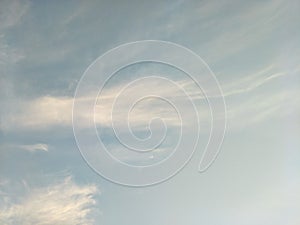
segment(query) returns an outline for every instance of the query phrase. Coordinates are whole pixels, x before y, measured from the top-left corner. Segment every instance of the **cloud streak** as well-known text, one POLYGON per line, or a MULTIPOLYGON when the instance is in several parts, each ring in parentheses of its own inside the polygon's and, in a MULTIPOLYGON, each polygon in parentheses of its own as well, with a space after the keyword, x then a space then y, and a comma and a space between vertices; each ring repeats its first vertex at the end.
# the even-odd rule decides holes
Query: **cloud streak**
MULTIPOLYGON (((229 118, 235 118, 246 114, 250 117, 246 121, 258 122, 270 116, 275 116, 281 105, 284 105, 283 98, 293 100, 299 91, 297 90, 274 91, 271 89, 267 90, 262 93, 258 92, 254 95, 249 95, 247 99, 236 101, 231 100, 231 97, 237 97, 251 92, 264 85, 269 84, 281 77, 289 75, 288 73, 276 71, 273 70, 273 64, 251 75, 234 80, 234 82, 223 85, 224 95, 228 101, 228 114, 229 118)), ((17 105, 15 109, 8 114, 1 115, 1 129, 4 131, 11 131, 16 128, 36 130, 46 130, 55 127, 68 127, 72 126, 72 114, 73 98, 69 97, 59 97, 45 96, 17 105)), ((164 107, 166 103, 157 103, 148 99, 144 101, 144 104, 137 104, 130 114, 130 124, 134 127, 143 127, 148 124, 151 119, 155 117, 160 117, 164 118, 168 125, 179 126, 180 124, 176 113, 172 113, 168 107, 164 107)), ((110 127, 112 121, 111 112, 114 101, 122 89, 126 85, 122 84, 105 89, 101 94, 100 101, 95 104, 95 121, 99 126, 110 127)), ((112 120, 124 120, 124 114, 123 110, 129 105, 134 103, 129 101, 136 95, 143 92, 144 84, 141 83, 134 86, 133 90, 126 92, 127 96, 116 109, 112 120)), ((165 86, 158 82, 153 81, 146 85, 152 87, 157 91, 156 96, 164 96, 172 99, 182 99, 179 101, 186 101, 182 97, 177 89, 171 86, 165 86)), ((201 102, 205 98, 196 85, 185 80, 181 80, 177 82, 191 97, 194 101, 198 100, 201 102)), ((200 122, 209 119, 209 111, 198 104, 198 109, 201 113, 200 122)), ((94 116, 93 112, 88 112, 84 107, 80 113, 83 122, 90 117, 94 116)), ((88 95, 77 100, 87 103, 96 101, 88 95)), ((23 149, 41 149, 46 150, 45 146, 23 146, 23 149)), ((88 124, 82 123, 83 128, 88 124)), ((216 98, 221 96, 212 96, 216 98)), ((187 109, 186 113, 190 113, 187 109)))
POLYGON ((31 152, 42 151, 48 152, 48 148, 49 148, 47 144, 37 143, 39 144, 25 145, 16 145, 15 147, 19 148, 23 150, 31 152))

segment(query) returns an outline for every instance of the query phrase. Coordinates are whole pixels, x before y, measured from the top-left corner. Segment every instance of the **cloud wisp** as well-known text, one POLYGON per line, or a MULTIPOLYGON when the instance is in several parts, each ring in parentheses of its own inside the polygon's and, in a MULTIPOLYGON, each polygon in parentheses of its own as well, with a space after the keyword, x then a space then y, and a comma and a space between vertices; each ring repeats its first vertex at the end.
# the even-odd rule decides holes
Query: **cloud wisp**
MULTIPOLYGON (((224 94, 228 101, 228 117, 233 118, 246 114, 250 117, 247 121, 258 122, 271 116, 276 116, 281 105, 285 105, 283 99, 293 100, 299 91, 295 90, 284 90, 274 92, 271 88, 261 93, 255 90, 266 84, 270 84, 277 79, 290 75, 284 72, 275 71, 271 65, 251 75, 240 78, 231 83, 227 83, 223 84, 224 94), (231 101, 231 97, 241 96, 244 94, 251 94, 241 102, 231 101), (257 99, 261 99, 259 105, 257 99), (251 93, 255 91, 255 95, 251 93)), ((59 97, 45 96, 16 105, 16 109, 12 110, 10 114, 5 114, 1 116, 1 129, 4 131, 12 131, 16 128, 35 130, 46 130, 55 127, 68 127, 72 126, 72 114, 73 98, 69 97, 59 97)), ((145 126, 154 117, 163 117, 169 125, 175 126, 179 125, 178 117, 176 113, 171 114, 169 108, 164 106, 165 103, 158 104, 150 99, 144 101, 145 104, 139 104, 131 111, 130 118, 130 125, 137 128, 145 126)), ((95 113, 95 121, 97 125, 107 127, 111 126, 112 119, 111 112, 113 105, 115 99, 124 86, 122 82, 121 84, 106 89, 102 92, 99 103, 96 102, 94 112, 87 112, 83 108, 81 114, 84 121, 88 117, 94 116, 90 113, 95 113)), ((144 86, 138 83, 133 90, 126 93, 128 95, 114 113, 113 120, 123 120, 124 113, 122 110, 133 103, 129 102, 135 95, 143 92, 144 86)), ((157 91, 157 95, 184 100, 176 88, 165 86, 155 81, 146 85, 153 86, 157 91)), ((191 96, 194 101, 203 101, 204 97, 195 84, 185 80, 179 80, 177 83, 191 96)), ((206 121, 209 117, 209 112, 200 106, 199 110, 202 117, 199 122, 206 121)), ((46 150, 45 146, 23 146, 22 149, 41 149, 46 150)), ((78 100, 87 103, 94 100, 87 95, 78 100)), ((82 124, 83 129, 87 124, 82 124)))
POLYGON ((27 151, 31 152, 42 151, 48 152, 49 146, 46 144, 40 143, 36 143, 38 144, 26 145, 18 145, 14 146, 14 147, 27 151))
POLYGON ((16 201, 11 201, 7 199, 7 204, 1 207, 0 214, 0 223, 10 225, 16 224, 29 225, 33 224, 42 225, 65 224, 65 225, 82 224, 87 224, 85 225, 93 224, 93 219, 90 215, 96 203, 94 198, 98 191, 97 187, 93 185, 80 186, 72 181, 71 177, 67 177, 64 181, 47 187, 31 189, 29 193, 16 201))

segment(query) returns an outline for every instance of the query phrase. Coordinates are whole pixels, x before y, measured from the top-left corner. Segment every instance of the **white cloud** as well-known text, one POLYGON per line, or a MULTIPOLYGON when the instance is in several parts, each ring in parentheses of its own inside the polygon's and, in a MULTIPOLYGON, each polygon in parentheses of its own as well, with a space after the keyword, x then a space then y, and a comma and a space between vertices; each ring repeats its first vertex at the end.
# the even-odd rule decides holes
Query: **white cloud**
MULTIPOLYGON (((272 65, 254 73, 243 77, 223 85, 224 95, 227 99, 228 117, 233 119, 247 115, 247 121, 259 122, 273 116, 276 116, 280 107, 296 100, 295 98, 299 91, 295 90, 280 90, 269 88, 263 92, 255 90, 264 85, 268 84, 284 76, 290 76, 290 74, 276 70, 272 65), (242 96, 241 98, 233 100, 230 97, 242 96), (241 94, 249 94, 245 97, 241 94)), ((24 129, 41 130, 59 126, 64 126, 68 127, 72 126, 72 116, 73 98, 69 97, 58 97, 46 96, 19 104, 15 104, 14 108, 8 113, 4 113, 1 117, 1 129, 4 131, 11 131, 17 128, 24 129)), ((131 126, 136 128, 140 127, 145 128, 153 117, 160 117, 164 118, 167 125, 176 126, 181 125, 177 115, 172 111, 172 107, 166 106, 166 102, 157 102, 148 99, 139 104, 137 104, 131 112, 129 119, 131 126)), ((127 117, 127 112, 123 113, 128 107, 133 104, 132 99, 136 99, 136 95, 141 96, 146 87, 153 87, 157 96, 163 96, 180 102, 185 100, 176 87, 172 86, 167 86, 158 81, 152 80, 151 82, 143 83, 137 83, 132 90, 126 91, 126 96, 116 109, 113 118, 114 122, 124 120, 124 115, 127 117)), ((111 111, 115 99, 124 86, 123 82, 122 84, 105 89, 101 95, 100 102, 95 105, 95 118, 96 124, 111 127, 111 111)), ((177 82, 193 99, 203 103, 203 95, 199 91, 195 84, 182 80, 177 82)), ((93 111, 87 111, 86 107, 81 108, 79 114, 82 121, 81 126, 86 127, 87 118, 93 117, 93 111)), ((197 105, 200 115, 200 121, 208 121, 209 113, 202 103, 197 105)), ((85 104, 94 103, 94 99, 87 95, 76 100, 85 104)), ((31 146, 30 148, 37 148, 44 149, 41 146, 31 146)), ((192 113, 187 109, 185 113, 192 113)), ((289 104, 290 108, 293 105, 289 104)))
POLYGON ((12 130, 17 128, 36 129, 38 130, 51 128, 53 126, 62 126, 71 124, 71 116, 73 99, 65 97, 52 97, 46 96, 29 101, 20 103, 11 103, 11 111, 3 114, 0 119, 1 119, 1 128, 4 130, 12 130))
MULTIPOLYGON (((21 104, 15 104, 14 108, 10 113, 6 113, 1 116, 1 126, 2 130, 13 130, 17 128, 39 130, 48 129, 54 126, 72 126, 72 116, 73 98, 67 97, 58 97, 46 96, 21 104)), ((154 106, 154 108, 147 104, 146 106, 136 107, 132 114, 133 121, 136 126, 143 124, 148 124, 149 120, 155 116, 162 116, 169 122, 173 124, 178 124, 177 115, 174 119, 175 114, 170 114, 169 109, 164 109, 162 103, 154 106)), ((122 86, 108 90, 101 96, 101 104, 96 104, 96 122, 104 126, 110 126, 111 120, 111 110, 114 100, 122 86)), ((156 89, 159 91, 158 96, 169 96, 173 97, 176 96, 176 90, 169 87, 163 87, 156 89)), ((144 86, 139 86, 134 90, 137 92, 130 92, 131 97, 126 98, 127 101, 121 103, 124 107, 133 104, 129 101, 139 92, 142 92, 144 86)), ((123 107, 118 107, 116 115, 114 119, 119 120, 123 119, 122 114, 123 107)), ((84 120, 91 115, 84 107, 79 113, 84 120)), ((85 104, 95 100, 88 96, 77 99, 85 104)), ((158 83, 152 83, 158 87, 158 83)), ((83 122, 82 127, 87 126, 83 122)))
POLYGON ((39 151, 46 151, 47 153, 48 149, 48 145, 47 144, 37 143, 39 144, 27 145, 17 145, 16 147, 24 150, 32 152, 39 151))
MULTIPOLYGON (((50 147, 46 144, 44 143, 37 143, 33 144, 4 144, 0 145, 0 148, 7 149, 16 149, 25 151, 32 152, 32 153, 40 151, 44 152, 48 152, 49 148, 50 147)), ((0 181, 0 185, 1 187, 1 183, 0 181)))
POLYGON ((1 207, 0 214, 0 223, 8 225, 18 224, 23 225, 29 225, 33 224, 40 225, 45 225, 62 224, 66 225, 83 224, 88 225, 93 223, 93 219, 91 218, 91 214, 96 202, 94 198, 98 191, 97 187, 93 185, 80 186, 74 183, 70 177, 68 177, 62 182, 47 187, 31 189, 26 195, 16 201, 12 201, 1 207))

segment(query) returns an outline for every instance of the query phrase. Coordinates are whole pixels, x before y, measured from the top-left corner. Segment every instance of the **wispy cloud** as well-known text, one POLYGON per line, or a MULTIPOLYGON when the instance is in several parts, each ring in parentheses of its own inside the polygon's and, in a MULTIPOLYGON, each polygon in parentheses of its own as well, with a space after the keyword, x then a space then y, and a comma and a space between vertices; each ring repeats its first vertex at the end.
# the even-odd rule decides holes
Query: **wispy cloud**
POLYGON ((37 143, 39 144, 25 145, 16 145, 15 147, 31 152, 40 151, 46 151, 47 153, 48 149, 48 145, 47 144, 37 143))
POLYGON ((244 98, 244 101, 238 102, 236 100, 228 103, 228 124, 229 128, 236 128, 245 127, 249 125, 254 125, 271 119, 280 118, 287 116, 291 114, 294 114, 300 110, 299 105, 299 101, 298 97, 300 93, 296 90, 291 90, 287 91, 283 91, 276 93, 264 93, 260 95, 249 98, 244 98))
POLYGON ((49 150, 49 145, 44 143, 26 144, 13 144, 5 143, 0 145, 0 149, 3 148, 1 149, 16 150, 14 149, 25 151, 32 153, 39 152, 48 152, 49 150))
MULTIPOLYGON (((239 78, 229 82, 228 81, 223 83, 222 85, 223 95, 224 97, 228 97, 245 93, 253 91, 257 88, 280 77, 289 75, 289 73, 280 71, 276 71, 274 68, 274 65, 271 65, 253 73, 247 74, 240 74, 239 78)), ((193 82, 182 82, 182 85, 183 83, 185 89, 190 90, 190 91, 193 96, 193 98, 204 98, 203 94, 200 92, 194 90, 196 89, 193 89, 193 82)), ((210 97, 222 97, 220 96, 207 96, 210 97)), ((223 74, 224 77, 227 74, 223 74)))
POLYGON ((5 0, 0 2, 0 29, 10 28, 11 27, 19 23, 28 10, 30 5, 29 1, 13 0, 5 0))
POLYGON ((91 216, 95 203, 95 195, 99 192, 96 186, 92 185, 86 185, 82 186, 78 185, 72 181, 71 177, 68 177, 62 182, 45 187, 39 188, 31 188, 29 193, 22 197, 18 197, 17 201, 7 200, 6 204, 1 206, 0 215, 0 223, 10 225, 16 224, 29 225, 33 224, 44 225, 63 224, 67 225, 82 224, 93 224, 93 220, 91 216))
MULTIPOLYGON (((231 82, 223 83, 224 95, 228 101, 228 114, 229 118, 236 118, 240 115, 248 115, 247 121, 258 122, 268 118, 268 116, 276 116, 280 107, 286 104, 284 100, 292 101, 299 91, 297 90, 278 90, 275 92, 272 88, 266 89, 263 93, 255 90, 267 84, 270 84, 281 77, 290 76, 290 74, 276 70, 272 64, 252 74, 244 76, 231 82), (243 96, 248 93, 248 96, 232 101, 230 97, 243 96)), ((58 97, 46 96, 16 105, 17 109, 11 110, 10 114, 4 114, 1 118, 1 129, 5 131, 11 131, 17 127, 25 129, 43 130, 59 126, 64 126, 68 127, 72 125, 72 116, 73 98, 69 97, 58 97)), ((95 106, 95 111, 89 111, 84 107, 80 110, 79 114, 83 121, 95 115, 95 123, 104 126, 111 126, 112 119, 116 121, 124 120, 124 115, 127 117, 127 112, 123 113, 128 107, 133 104, 132 100, 141 95, 145 88, 144 83, 138 83, 130 90, 126 92, 126 96, 114 110, 113 118, 111 114, 114 102, 121 90, 126 84, 123 83, 106 89, 101 93, 99 100, 95 106)), ((134 127, 145 127, 153 117, 162 117, 168 125, 176 126, 180 125, 178 115, 171 110, 165 102, 158 102, 150 98, 144 100, 143 104, 137 104, 131 112, 130 117, 130 125, 134 127)), ((160 81, 155 79, 147 83, 147 87, 153 87, 157 96, 163 96, 168 98, 182 101, 186 100, 180 91, 176 87, 163 84, 160 81)), ((195 84, 185 80, 180 80, 176 83, 191 96, 193 100, 204 100, 204 97, 195 84)), ((202 121, 207 120, 209 115, 207 110, 199 105, 198 109, 200 113, 202 121)), ((92 103, 96 100, 87 95, 76 100, 86 104, 92 103)), ((83 128, 88 124, 83 123, 81 124, 83 128)), ((42 149, 41 146, 30 146, 42 149)), ((185 113, 191 113, 188 109, 185 113)), ((211 97, 221 97, 219 96, 208 96, 211 97)))
POLYGON ((248 75, 243 78, 239 79, 235 82, 229 83, 230 84, 225 84, 223 88, 224 90, 224 95, 225 97, 238 94, 242 94, 243 93, 252 91, 257 88, 267 83, 272 81, 272 80, 283 76, 287 76, 289 74, 285 72, 276 72, 272 71, 273 66, 271 65, 261 70, 256 73, 248 75))

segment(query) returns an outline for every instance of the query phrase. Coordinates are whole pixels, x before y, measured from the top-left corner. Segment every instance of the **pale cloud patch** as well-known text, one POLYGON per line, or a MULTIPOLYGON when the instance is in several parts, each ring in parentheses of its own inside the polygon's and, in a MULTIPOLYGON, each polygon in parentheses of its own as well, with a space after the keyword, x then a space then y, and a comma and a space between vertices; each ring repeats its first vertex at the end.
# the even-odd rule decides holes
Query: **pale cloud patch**
MULTIPOLYGON (((48 152, 49 148, 49 146, 47 144, 43 143, 36 143, 34 144, 6 144, 0 145, 1 148, 6 149, 17 149, 34 153, 35 152, 48 152)), ((1 183, 0 181, 0 185, 1 187, 1 183)))
POLYGON ((16 224, 29 225, 33 224, 42 225, 65 224, 65 225, 84 224, 88 225, 93 224, 93 220, 91 214, 96 203, 95 199, 95 195, 99 192, 96 186, 92 185, 86 185, 82 186, 78 185, 72 181, 71 177, 68 177, 62 182, 45 187, 39 188, 32 188, 25 196, 21 197, 15 201, 8 202, 7 199, 5 205, 1 206, 0 215, 0 223, 10 225, 16 224))
POLYGON ((286 76, 289 74, 285 72, 273 71, 274 65, 271 65, 267 67, 255 73, 246 76, 240 79, 237 79, 235 82, 227 84, 224 85, 224 94, 225 96, 229 96, 243 93, 252 91, 257 88, 275 79, 281 77, 286 76))
POLYGON ((49 148, 47 144, 37 143, 39 144, 25 145, 17 145, 16 147, 21 149, 24 150, 31 152, 42 151, 44 151, 48 152, 48 148, 49 148))
POLYGON ((19 23, 28 10, 30 5, 29 1, 13 0, 5 0, 0 2, 0 29, 9 28, 14 26, 19 23))
POLYGON ((1 128, 4 130, 11 130, 17 128, 35 129, 40 130, 51 128, 53 126, 62 126, 71 124, 71 114, 73 99, 65 97, 58 97, 47 96, 39 98, 29 101, 23 102, 19 104, 13 104, 11 113, 2 115, 1 120, 1 128))
MULTIPOLYGON (((72 116, 73 98, 69 97, 61 97, 45 96, 19 105, 15 105, 16 108, 9 114, 3 114, 1 118, 1 128, 6 131, 15 129, 16 127, 37 130, 43 130, 48 129, 54 126, 72 126, 72 116)), ((167 103, 161 102, 153 105, 149 103, 149 99, 144 101, 145 104, 141 104, 137 105, 130 115, 133 125, 136 126, 147 124, 153 117, 162 117, 169 123, 176 125, 178 124, 177 114, 170 112, 170 107, 163 107, 163 105, 167 103)), ((101 95, 101 103, 95 105, 95 115, 94 111, 88 111, 84 106, 79 113, 80 117, 84 122, 88 118, 95 116, 96 125, 97 124, 104 126, 110 126, 112 121, 111 118, 111 111, 114 101, 122 87, 122 86, 110 89, 101 95)), ((115 120, 119 120, 123 119, 123 109, 132 104, 130 101, 136 94, 142 91, 143 87, 142 85, 135 88, 135 92, 130 92, 129 95, 123 103, 117 108, 113 118, 115 120)), ((159 87, 159 83, 153 83, 152 85, 156 87, 158 91, 157 95, 160 96, 173 97, 171 98, 179 97, 176 89, 168 87, 159 87)), ((76 100, 86 104, 93 103, 94 105, 95 99, 90 98, 90 94, 85 97, 82 97, 76 100)), ((82 123, 83 128, 88 124, 82 123)))
MULTIPOLYGON (((247 121, 258 122, 276 116, 281 109, 281 106, 292 107, 293 103, 297 100, 298 90, 281 90, 275 92, 270 88, 262 92, 257 89, 276 80, 291 74, 274 69, 274 65, 270 65, 258 71, 233 81, 222 84, 224 95, 227 101, 228 118, 234 121, 247 115, 247 121), (236 96, 241 97, 232 101, 231 97, 236 96)), ((75 100, 87 105, 94 104, 96 110, 90 110, 89 107, 82 107, 77 118, 79 123, 82 128, 90 125, 85 122, 95 119, 95 124, 106 127, 110 127, 113 121, 128 120, 132 127, 144 129, 153 118, 163 118, 168 125, 175 126, 180 126, 181 122, 173 108, 165 102, 149 98, 142 101, 138 104, 127 114, 129 106, 133 105, 132 99, 137 99, 135 95, 141 95, 145 88, 145 83, 138 83, 133 89, 126 92, 126 96, 119 103, 118 107, 115 107, 113 115, 111 114, 115 99, 123 94, 121 92, 126 84, 122 83, 103 90, 97 102, 92 96, 97 96, 88 92, 86 96, 81 97, 75 100)), ((74 98, 68 97, 60 97, 46 96, 19 104, 8 114, 4 114, 1 118, 1 128, 5 131, 10 131, 16 128, 21 128, 37 130, 44 130, 55 126, 66 127, 72 126, 72 111, 74 98)), ((194 83, 184 80, 180 80, 176 83, 196 102, 200 117, 200 122, 209 121, 209 110, 204 104, 205 100, 204 95, 194 83)), ((162 96, 166 98, 176 100, 179 105, 181 101, 187 101, 176 86, 165 86, 158 81, 152 80, 151 82, 147 82, 146 87, 152 87, 155 91, 156 96, 162 96)), ((188 108, 185 113, 192 113, 188 108)), ((222 97, 220 96, 208 96, 211 97, 222 97)))
POLYGON ((275 93, 266 93, 259 96, 255 96, 237 104, 236 101, 229 103, 227 109, 228 121, 228 128, 238 128, 259 123, 266 121, 270 119, 279 118, 285 117, 292 114, 296 114, 300 111, 299 104, 299 98, 300 92, 297 90, 291 90, 275 93))
MULTIPOLYGON (((289 73, 281 71, 277 71, 274 69, 276 65, 268 65, 270 66, 265 67, 258 71, 244 75, 242 77, 229 82, 225 82, 222 84, 223 96, 226 97, 242 94, 253 91, 257 88, 258 88, 278 78, 289 75, 289 73)), ((197 92, 193 91, 194 87, 192 82, 183 82, 183 85, 185 89, 190 91, 193 96, 193 98, 204 98, 203 94, 201 92, 197 92)), ((222 97, 220 96, 207 96, 210 97, 222 97)), ((222 74, 225 76, 228 74, 222 74)))

